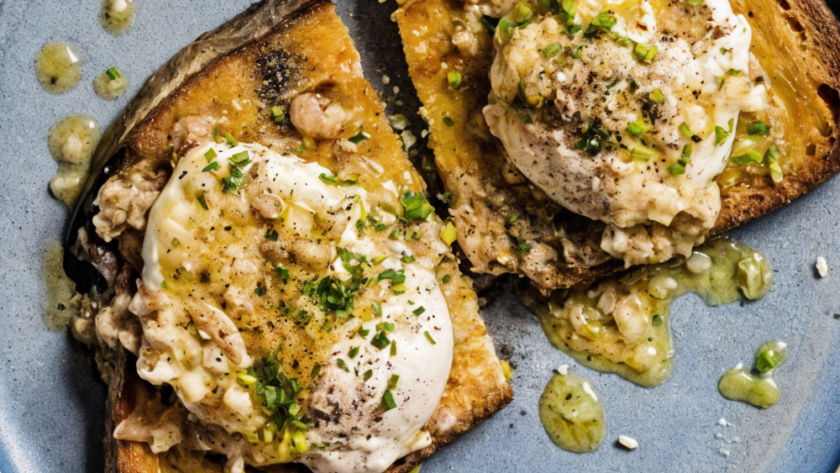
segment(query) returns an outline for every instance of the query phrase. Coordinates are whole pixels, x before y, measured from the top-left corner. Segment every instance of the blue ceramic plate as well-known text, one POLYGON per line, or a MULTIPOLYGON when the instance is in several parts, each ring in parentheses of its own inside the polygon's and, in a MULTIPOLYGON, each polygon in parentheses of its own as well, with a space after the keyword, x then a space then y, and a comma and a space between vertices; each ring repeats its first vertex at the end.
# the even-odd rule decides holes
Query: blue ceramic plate
MULTIPOLYGON (((513 281, 503 282, 509 290, 482 310, 498 347, 516 367, 513 383, 517 396, 511 405, 437 454, 424 465, 423 473, 505 471, 705 472, 730 470, 752 472, 835 472, 840 456, 840 324, 840 264, 840 179, 834 179, 788 206, 733 233, 733 237, 764 252, 773 267, 776 282, 770 294, 759 302, 708 309, 697 296, 689 295, 675 302, 671 318, 675 352, 671 378, 655 389, 641 389, 613 375, 602 375, 579 366, 547 343, 535 317, 518 305, 512 295, 513 281), (608 418, 607 438, 597 452, 581 455, 564 452, 551 444, 538 419, 538 399, 554 368, 569 363, 575 372, 590 379, 601 394, 608 418), (791 359, 775 376, 783 392, 782 402, 767 411, 724 400, 715 389, 719 377, 738 362, 749 362, 760 342, 781 339, 791 345, 791 359), (837 270, 820 280, 812 267, 820 254, 837 270), (630 452, 614 445, 619 434, 637 438, 640 448, 630 452)), ((148 76, 188 42, 243 10, 251 0, 138 0, 136 25, 121 37, 112 37, 98 25, 99 0, 0 0, 0 240, 0 470, 4 473, 70 473, 103 471, 104 389, 89 354, 64 332, 47 331, 42 315, 45 302, 42 269, 48 248, 60 239, 67 214, 63 204, 48 197, 47 184, 57 168, 46 148, 48 127, 69 114, 88 113, 107 126, 148 76), (35 79, 33 60, 43 43, 69 42, 84 52, 83 82, 76 90, 58 97, 43 92, 35 79), (100 100, 93 93, 91 81, 100 71, 115 65, 131 80, 130 93, 114 103, 100 100)), ((418 104, 408 79, 396 25, 389 20, 395 1, 344 0, 338 8, 363 54, 367 76, 391 100, 392 112, 403 112, 413 121, 419 137, 418 104), (379 79, 385 73, 392 81, 386 88, 379 79)))

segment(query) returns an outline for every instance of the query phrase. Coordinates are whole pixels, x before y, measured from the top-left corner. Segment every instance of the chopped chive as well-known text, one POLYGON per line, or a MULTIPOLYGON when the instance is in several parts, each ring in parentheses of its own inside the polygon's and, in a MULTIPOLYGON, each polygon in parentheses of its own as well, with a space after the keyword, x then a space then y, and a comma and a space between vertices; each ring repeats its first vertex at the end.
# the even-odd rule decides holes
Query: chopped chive
POLYGON ((273 229, 266 231, 265 238, 271 241, 278 241, 279 235, 277 231, 273 229))
POLYGON ((401 295, 405 293, 406 291, 406 287, 404 283, 401 283, 394 285, 391 287, 392 291, 395 295, 401 295))
POLYGON ((770 127, 762 121, 758 121, 751 124, 747 126, 746 130, 749 135, 764 134, 768 134, 770 127))
POLYGON ((640 146, 632 149, 631 154, 631 158, 636 161, 643 161, 645 162, 650 160, 653 156, 653 150, 645 147, 640 146))
POLYGON ((389 239, 393 240, 397 240, 399 236, 399 229, 397 228, 395 228, 391 233, 389 236, 389 239))
POLYGON ((660 326, 663 324, 664 320, 662 316, 658 314, 657 314, 653 316, 652 321, 652 325, 655 326, 660 326))
POLYGON ((376 330, 384 332, 393 332, 395 327, 393 323, 389 322, 383 322, 376 325, 376 330))
POLYGON ((257 287, 254 291, 255 294, 261 297, 266 294, 266 288, 261 287, 257 287))
POLYGON ((654 89, 648 96, 649 99, 653 102, 660 104, 664 104, 665 99, 664 95, 660 89, 654 89))
POLYGON ((381 317, 382 315, 382 310, 381 303, 377 302, 378 301, 373 301, 372 304, 372 309, 376 317, 381 317))
POLYGON ((273 106, 270 110, 271 118, 277 123, 282 122, 285 118, 285 113, 283 109, 281 107, 277 106, 273 106))
POLYGON ((492 35, 495 33, 495 25, 489 20, 487 16, 482 16, 480 20, 481 23, 489 34, 492 35))
POLYGON ((390 390, 386 390, 382 397, 383 403, 383 410, 387 411, 391 410, 397 407, 397 405, 390 390))
POLYGON ((736 156, 732 158, 736 163, 741 164, 746 164, 752 161, 758 163, 762 162, 764 156, 753 150, 752 150, 742 155, 736 156))
POLYGON ((290 273, 289 269, 285 268, 280 265, 275 268, 275 270, 281 278, 282 279, 286 282, 290 279, 290 273))
POLYGON ((204 156, 208 162, 208 163, 211 162, 218 156, 216 152, 212 147, 211 149, 206 152, 204 156))
POLYGON ((358 355, 359 351, 359 347, 352 347, 349 352, 348 355, 349 359, 353 359, 358 355))
POLYGON ((349 374, 350 371, 346 363, 343 359, 339 358, 338 360, 337 358, 337 366, 346 372, 348 372, 349 374))
POLYGON ((518 247, 519 251, 523 252, 527 252, 532 249, 533 245, 532 245, 528 243, 522 243, 518 245, 518 247))
POLYGON ((228 132, 225 133, 226 144, 229 146, 234 147, 238 145, 238 141, 234 139, 234 137, 228 132))
POLYGON ((682 157, 685 158, 690 158, 692 154, 693 150, 693 145, 691 143, 684 145, 682 152, 682 157))
POLYGON ((445 284, 449 283, 451 280, 451 275, 447 274, 442 278, 442 282, 445 284))
POLYGON ((688 125, 684 122, 680 124, 678 128, 681 133, 688 138, 693 138, 694 134, 690 129, 688 125))
POLYGON ((401 258, 401 262, 405 264, 410 264, 415 262, 416 260, 417 259, 413 256, 409 255, 406 255, 401 258))
POLYGON ((387 227, 386 225, 382 224, 378 224, 374 227, 375 231, 380 232, 386 229, 387 227))
POLYGON ((542 48, 542 53, 545 58, 549 58, 553 56, 562 51, 563 47, 560 43, 552 43, 542 48))
POLYGON ((370 332, 370 330, 368 329, 359 329, 359 331, 358 332, 361 337, 367 337, 370 332))
POLYGON ((448 127, 452 127, 454 126, 454 122, 450 117, 446 116, 445 115, 442 119, 443 123, 448 127))
POLYGON ((644 132, 643 128, 638 124, 635 122, 630 122, 627 126, 627 131, 633 135, 635 136, 639 136, 643 134, 644 132))
POLYGON ((377 265, 381 263, 386 260, 389 256, 390 255, 384 254, 378 256, 373 258, 371 261, 373 265, 377 265))
POLYGON ((686 169, 684 165, 678 163, 668 167, 668 172, 669 170, 670 174, 675 176, 684 174, 686 171, 686 169))
POLYGON ((212 170, 217 170, 219 169, 219 165, 217 161, 213 161, 215 162, 212 162, 202 169, 202 172, 208 172, 212 170))
POLYGON ((413 311, 414 315, 418 316, 425 312, 425 308, 422 306, 419 307, 413 311))
POLYGON ((381 350, 388 346, 391 342, 387 337, 385 333, 380 331, 372 338, 371 343, 372 345, 381 350))
POLYGON ((121 73, 114 67, 112 67, 106 70, 106 74, 110 80, 115 80, 123 77, 121 73))
POLYGON ((734 122, 734 118, 728 121, 728 131, 730 134, 733 130, 734 122))
POLYGON ((206 201, 205 194, 206 193, 202 192, 198 195, 197 194, 197 199, 202 207, 205 209, 203 210, 209 210, 209 207, 206 201))
POLYGON ((451 71, 447 73, 447 79, 448 83, 452 88, 456 89, 460 86, 462 78, 460 73, 456 71, 451 71))
POLYGON ((393 357, 397 355, 397 345, 396 340, 393 340, 391 343, 390 353, 390 357, 393 357))
POLYGON ((775 144, 772 144, 765 153, 764 158, 769 164, 773 164, 781 156, 775 144))
POLYGON ((531 116, 527 114, 520 114, 519 117, 522 122, 526 124, 532 124, 533 122, 533 120, 531 116))
POLYGON ((172 242, 171 243, 173 247, 174 248, 179 246, 180 245, 180 241, 176 238, 173 238, 172 242))
POLYGON ((321 365, 319 364, 315 364, 312 369, 310 374, 311 378, 316 378, 319 374, 321 369, 321 365))
POLYGON ((354 142, 352 143, 357 144, 367 139, 367 136, 361 131, 360 130, 357 134, 350 138, 349 137, 349 141, 354 142))
POLYGON ((165 280, 161 282, 161 288, 163 289, 167 289, 167 284, 165 280))
POLYGON ((335 177, 333 176, 329 176, 322 172, 319 176, 320 179, 325 182, 330 184, 337 185, 338 183, 335 177))
POLYGON ((720 145, 724 143, 728 138, 730 134, 727 130, 719 126, 715 126, 715 144, 720 145))
POLYGON ((363 375, 363 377, 364 381, 368 381, 372 376, 373 375, 373 371, 371 370, 367 370, 363 375))
POLYGON ((433 345, 437 344, 436 343, 436 342, 432 337, 429 331, 425 331, 424 334, 427 340, 433 345))
POLYGON ((399 378, 399 375, 393 373, 389 380, 388 384, 388 388, 391 389, 396 389, 399 378))

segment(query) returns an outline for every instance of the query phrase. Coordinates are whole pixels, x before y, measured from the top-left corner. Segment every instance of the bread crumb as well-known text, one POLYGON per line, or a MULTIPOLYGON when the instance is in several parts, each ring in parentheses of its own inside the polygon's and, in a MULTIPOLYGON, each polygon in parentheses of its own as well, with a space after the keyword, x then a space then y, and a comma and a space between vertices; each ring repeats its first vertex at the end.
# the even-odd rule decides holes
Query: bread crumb
POLYGON ((625 436, 621 434, 618 439, 619 443, 626 448, 630 450, 633 450, 639 447, 638 441, 630 437, 625 436))
POLYGON ((816 260, 815 266, 820 277, 825 278, 828 274, 829 269, 828 268, 827 262, 824 257, 820 256, 816 260))

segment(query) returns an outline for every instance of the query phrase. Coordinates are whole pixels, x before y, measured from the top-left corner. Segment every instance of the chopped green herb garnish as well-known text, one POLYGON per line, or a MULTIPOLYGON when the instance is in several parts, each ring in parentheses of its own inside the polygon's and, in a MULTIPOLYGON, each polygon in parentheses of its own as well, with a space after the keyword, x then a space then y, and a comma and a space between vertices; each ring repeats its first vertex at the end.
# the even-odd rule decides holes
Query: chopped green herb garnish
POLYGON ((163 289, 167 289, 167 284, 165 280, 161 282, 161 288, 163 289))
POLYGON ((532 4, 525 2, 518 2, 515 7, 514 12, 514 19, 519 26, 532 22, 536 18, 537 14, 536 7, 532 4))
POLYGON ((522 122, 526 124, 532 124, 533 122, 533 120, 531 116, 523 113, 524 114, 520 114, 519 117, 522 122))
POLYGON ((209 210, 209 207, 206 201, 205 194, 206 193, 202 192, 201 193, 197 195, 197 199, 202 207, 205 209, 203 210, 209 210))
POLYGON ((445 284, 449 283, 451 280, 451 275, 447 274, 442 278, 442 282, 445 284))
POLYGON ((339 358, 338 360, 337 358, 337 363, 338 367, 345 371, 349 373, 350 371, 346 363, 343 359, 339 358))
POLYGON ((678 128, 681 133, 688 138, 693 138, 694 134, 690 129, 686 122, 684 122, 680 124, 678 128))
POLYGON ((381 350, 388 346, 391 342, 387 337, 385 333, 380 331, 372 338, 371 343, 372 345, 381 350))
POLYGON ((277 241, 279 237, 279 235, 277 231, 273 229, 266 231, 265 238, 271 241, 277 241))
POLYGON ((281 107, 277 106, 273 106, 270 110, 271 117, 274 122, 278 123, 282 122, 285 118, 285 112, 281 107))
POLYGON ((376 325, 376 330, 382 332, 393 332, 395 328, 394 324, 390 322, 383 322, 376 325))
POLYGON ((172 247, 175 248, 179 246, 180 245, 180 241, 176 238, 173 238, 171 242, 172 247))
POLYGON ((235 192, 241 187, 243 176, 241 169, 238 166, 234 165, 230 167, 230 176, 223 178, 223 193, 235 192))
POLYGON ((545 58, 549 58, 553 56, 562 51, 563 47, 560 43, 552 43, 542 48, 542 53, 545 58))
POLYGON ((404 216, 405 219, 410 221, 425 220, 433 213, 434 207, 430 205, 421 193, 416 193, 408 191, 400 199, 405 211, 404 216))
POLYGON ((630 122, 627 126, 627 131, 630 133, 635 136, 640 136, 644 133, 644 129, 638 124, 635 122, 630 122))
POLYGON ((391 357, 393 357, 397 355, 397 344, 396 340, 393 340, 391 343, 390 354, 391 357))
POLYGON ((397 405, 390 390, 386 390, 383 395, 382 402, 384 411, 388 411, 393 409, 397 407, 397 405))
POLYGON ((735 156, 732 158, 736 163, 741 164, 746 164, 750 162, 754 162, 759 163, 763 161, 763 155, 753 150, 751 150, 746 153, 741 155, 735 156))
POLYGON ((782 357, 781 355, 774 350, 770 349, 767 349, 760 352, 756 358, 756 369, 760 372, 765 373, 771 370, 777 366, 778 362, 782 357))
POLYGON ((219 166, 218 162, 214 161, 202 169, 202 172, 208 172, 212 170, 218 170, 219 166))
POLYGON ((668 167, 668 172, 669 170, 670 174, 675 176, 685 174, 686 170, 685 166, 682 164, 678 163, 668 167))
POLYGON ((693 150, 693 145, 691 143, 684 145, 682 152, 682 158, 683 158, 687 159, 691 157, 693 150))
POLYGON ((353 359, 358 355, 359 351, 359 347, 352 347, 349 352, 348 355, 349 359, 353 359))
POLYGON ((652 321, 652 325, 655 326, 660 326, 663 324, 664 320, 662 316, 658 314, 657 314, 653 316, 652 321))
POLYGON ((108 68, 105 72, 108 77, 112 81, 123 77, 121 73, 114 67, 108 68))
POLYGON ((422 306, 419 307, 413 311, 414 315, 418 316, 424 313, 425 312, 425 308, 422 306))
POLYGON ((648 46, 642 43, 637 43, 634 48, 633 53, 638 60, 650 63, 654 59, 659 49, 655 46, 648 46))
POLYGON ((369 335, 370 331, 371 330, 367 329, 360 328, 358 332, 361 337, 366 337, 369 335))
POLYGON ((456 89, 460 86, 462 78, 460 73, 456 71, 449 71, 447 74, 447 79, 448 83, 452 88, 456 89))
POLYGON ((454 122, 450 117, 446 116, 445 115, 442 119, 443 123, 448 127, 452 127, 454 126, 454 122))
POLYGON ((384 271, 378 275, 378 281, 387 280, 385 279, 392 280, 395 284, 404 283, 406 278, 403 270, 397 271, 393 269, 389 269, 384 271))
POLYGON ((321 365, 319 364, 315 364, 312 369, 311 374, 310 373, 311 378, 315 378, 319 375, 321 367, 321 365))
POLYGON ((391 389, 396 389, 399 378, 399 375, 393 373, 389 380, 388 384, 388 388, 391 389))
POLYGON ((749 124, 746 129, 747 133, 750 135, 762 134, 763 135, 768 133, 770 128, 768 125, 761 121, 760 121, 749 124))
POLYGON ((290 274, 289 269, 285 268, 281 265, 275 268, 275 270, 284 282, 285 284, 290 278, 290 274))
POLYGON ((609 29, 613 27, 617 22, 616 17, 609 11, 603 11, 598 14, 591 24, 602 28, 609 29))
POLYGON ((482 16, 480 20, 486 31, 492 36, 495 32, 496 27, 494 23, 495 19, 486 16, 482 16))
POLYGON ((234 137, 228 132, 225 133, 226 144, 229 146, 234 147, 238 145, 238 141, 234 139, 234 137))
POLYGON ((254 291, 255 294, 261 297, 266 293, 266 288, 262 287, 257 287, 254 291))
POLYGON ((424 334, 427 340, 433 345, 437 344, 436 343, 435 341, 432 337, 429 331, 425 331, 424 334))
POLYGON ((780 154, 775 144, 772 144, 765 153, 764 158, 769 164, 772 164, 780 158, 780 154))
POLYGON ((363 377, 364 381, 368 381, 372 376, 373 375, 373 371, 371 370, 367 370, 363 375, 363 377))
POLYGON ((520 252, 527 252, 532 249, 533 245, 532 245, 528 243, 521 243, 517 246, 520 252))
POLYGON ((653 157, 654 153, 652 149, 640 146, 633 148, 631 152, 631 158, 635 161, 640 161, 644 162, 648 161, 653 157))
POLYGON ((357 134, 350 138, 349 139, 352 143, 357 144, 367 139, 367 136, 361 131, 360 130, 357 134))
POLYGON ((665 104, 664 103, 665 98, 664 95, 660 89, 654 89, 648 96, 648 97, 651 101, 661 105, 661 104, 665 104))
POLYGON ((378 301, 373 301, 372 304, 372 308, 374 313, 376 317, 381 317, 382 315, 382 310, 381 303, 377 302, 378 301))
POLYGON ((211 162, 218 156, 215 150, 216 149, 210 148, 204 155, 208 163, 211 162))
POLYGON ((719 126, 715 126, 715 144, 720 145, 724 143, 728 138, 730 134, 727 130, 719 126))

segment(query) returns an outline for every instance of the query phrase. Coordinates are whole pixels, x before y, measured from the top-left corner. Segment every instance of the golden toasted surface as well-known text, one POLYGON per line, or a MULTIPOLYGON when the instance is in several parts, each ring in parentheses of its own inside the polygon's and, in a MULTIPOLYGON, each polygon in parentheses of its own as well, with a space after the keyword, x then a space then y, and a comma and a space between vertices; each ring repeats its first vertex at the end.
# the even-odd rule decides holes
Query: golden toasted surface
MULTIPOLYGON (((306 161, 319 163, 338 176, 355 174, 374 201, 387 201, 385 181, 422 193, 425 185, 401 149, 401 143, 388 125, 380 99, 362 75, 359 57, 332 4, 326 1, 284 3, 271 0, 232 22, 248 40, 213 59, 191 62, 203 53, 191 46, 153 77, 137 100, 143 103, 131 103, 125 119, 113 127, 99 158, 125 151, 125 157, 119 165, 116 180, 139 172, 169 177, 172 171, 173 130, 182 118, 193 117, 225 118, 218 127, 218 134, 228 133, 242 143, 260 143, 282 153, 298 148, 298 155, 306 161), (359 125, 342 129, 337 139, 304 139, 287 121, 277 125, 270 115, 271 106, 280 106, 288 111, 291 98, 303 92, 315 91, 352 111, 359 125), (358 145, 360 153, 346 153, 339 141, 356 135, 361 129, 369 136, 358 145), (171 68, 195 69, 193 75, 182 77, 171 68), (165 76, 178 83, 166 85, 157 80, 165 76), (377 164, 372 168, 361 156, 377 164), (273 30, 266 27, 267 21, 275 24, 273 30)), ((514 394, 506 380, 479 312, 471 281, 460 275, 455 258, 447 256, 436 271, 452 319, 455 344, 450 378, 440 404, 426 428, 432 433, 433 445, 400 461, 391 471, 408 471, 433 452, 508 403, 514 394)), ((168 471, 219 471, 219 465, 180 449, 154 456, 145 444, 115 440, 108 438, 108 470, 124 473, 168 471)), ((110 386, 108 432, 134 412, 153 417, 156 410, 142 411, 155 402, 148 386, 137 377, 132 356, 121 351, 116 355, 114 376, 110 386)), ((118 237, 128 265, 141 266, 136 240, 143 228, 130 228, 118 237)), ((252 336, 248 344, 268 353, 275 340, 252 336)), ((228 24, 213 34, 233 34, 228 24)), ((428 223, 435 226, 435 238, 440 229, 440 221, 428 223)), ((282 465, 269 471, 288 471, 282 465)), ((415 244, 424 245, 425 235, 415 244)), ((201 39, 212 41, 212 35, 201 39)))
MULTIPOLYGON (((544 292, 596 279, 623 266, 599 250, 603 224, 584 219, 560 208, 534 187, 500 154, 481 113, 490 91, 489 72, 493 57, 492 37, 477 18, 464 10, 464 2, 457 0, 402 0, 397 15, 410 73, 424 107, 423 113, 428 122, 438 170, 447 189, 453 194, 452 208, 458 224, 460 244, 476 272, 499 274, 509 272, 527 276, 544 292), (461 73, 460 87, 450 87, 447 76, 452 70, 461 73), (524 241, 533 247, 523 252, 524 241)), ((840 170, 840 152, 836 143, 840 60, 840 33, 836 19, 822 1, 732 0, 733 11, 746 15, 753 29, 752 52, 758 62, 750 67, 751 79, 760 75, 771 86, 772 100, 769 110, 760 114, 744 114, 736 134, 744 136, 746 124, 756 120, 770 121, 774 133, 755 146, 768 147, 774 141, 782 154, 779 162, 785 178, 778 184, 772 181, 766 164, 730 165, 716 180, 721 187, 722 209, 712 233, 721 233, 790 202, 840 170)))

